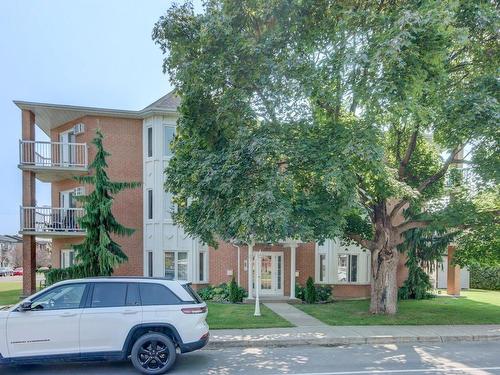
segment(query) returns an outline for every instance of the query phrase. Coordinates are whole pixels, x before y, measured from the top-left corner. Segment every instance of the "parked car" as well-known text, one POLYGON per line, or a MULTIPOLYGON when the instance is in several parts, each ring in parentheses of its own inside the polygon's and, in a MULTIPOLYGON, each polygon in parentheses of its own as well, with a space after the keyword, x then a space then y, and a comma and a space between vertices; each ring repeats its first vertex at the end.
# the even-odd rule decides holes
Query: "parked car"
POLYGON ((14 270, 10 267, 0 267, 0 276, 12 276, 14 274, 14 270))
POLYGON ((23 267, 18 267, 13 270, 13 275, 16 276, 22 276, 23 274, 23 267))
POLYGON ((0 309, 0 364, 45 363, 49 361, 122 360, 129 358, 136 369, 145 374, 165 374, 174 364, 178 353, 190 352, 204 347, 209 339, 209 328, 206 322, 207 306, 188 283, 162 279, 106 277, 70 280, 57 283, 37 293, 14 306, 0 309))

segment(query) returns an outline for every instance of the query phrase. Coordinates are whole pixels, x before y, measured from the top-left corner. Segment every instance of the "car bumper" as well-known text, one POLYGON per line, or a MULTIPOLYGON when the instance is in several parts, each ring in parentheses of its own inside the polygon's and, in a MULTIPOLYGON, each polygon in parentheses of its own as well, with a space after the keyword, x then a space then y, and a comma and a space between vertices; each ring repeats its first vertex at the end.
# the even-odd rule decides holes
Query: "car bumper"
POLYGON ((201 349, 207 345, 209 341, 209 334, 208 332, 199 340, 194 342, 188 343, 183 343, 179 345, 179 346, 181 353, 185 353, 190 352, 201 349))

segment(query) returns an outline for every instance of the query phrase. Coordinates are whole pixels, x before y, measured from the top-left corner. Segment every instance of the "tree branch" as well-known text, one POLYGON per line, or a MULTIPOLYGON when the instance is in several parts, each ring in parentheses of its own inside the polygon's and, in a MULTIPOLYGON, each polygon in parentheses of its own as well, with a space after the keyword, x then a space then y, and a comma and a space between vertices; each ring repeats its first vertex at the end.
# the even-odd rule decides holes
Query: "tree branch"
POLYGON ((435 182, 437 181, 445 175, 449 167, 452 163, 454 160, 456 155, 462 150, 464 146, 457 146, 451 153, 450 155, 440 170, 421 183, 417 189, 421 194, 427 187, 431 185, 435 182))
POLYGON ((368 240, 361 237, 360 235, 351 233, 346 233, 346 236, 350 239, 357 243, 361 246, 369 250, 374 250, 376 245, 374 241, 368 240))
MULTIPOLYGON (((464 146, 457 146, 452 151, 449 157, 444 164, 440 170, 421 183, 417 189, 418 192, 421 193, 429 186, 444 176, 448 169, 455 159, 455 156, 462 150, 464 146)), ((396 216, 399 212, 409 201, 408 199, 403 199, 397 203, 392 210, 390 214, 390 220, 392 221, 396 216)))
POLYGON ((413 132, 410 139, 404 158, 401 160, 398 171, 398 175, 400 180, 404 180, 406 168, 414 151, 416 147, 418 135, 419 134, 418 127, 413 132))
POLYGON ((401 224, 395 227, 395 228, 400 235, 409 230, 419 228, 424 228, 428 226, 431 222, 430 220, 421 220, 423 221, 411 220, 413 221, 408 221, 401 224))

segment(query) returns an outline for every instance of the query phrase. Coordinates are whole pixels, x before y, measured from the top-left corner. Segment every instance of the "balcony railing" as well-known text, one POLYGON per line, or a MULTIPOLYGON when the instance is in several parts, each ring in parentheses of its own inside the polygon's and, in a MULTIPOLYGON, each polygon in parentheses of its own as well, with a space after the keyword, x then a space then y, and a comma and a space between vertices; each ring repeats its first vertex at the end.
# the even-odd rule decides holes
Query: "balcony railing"
POLYGON ((31 141, 21 140, 19 149, 20 155, 20 164, 26 166, 30 166, 42 168, 75 168, 86 169, 88 166, 88 148, 86 143, 67 143, 59 142, 37 141, 31 141))
POLYGON ((21 207, 20 218, 20 224, 21 232, 34 232, 38 234, 43 234, 80 235, 86 231, 78 225, 78 219, 82 217, 84 213, 84 208, 64 208, 42 207, 21 207))

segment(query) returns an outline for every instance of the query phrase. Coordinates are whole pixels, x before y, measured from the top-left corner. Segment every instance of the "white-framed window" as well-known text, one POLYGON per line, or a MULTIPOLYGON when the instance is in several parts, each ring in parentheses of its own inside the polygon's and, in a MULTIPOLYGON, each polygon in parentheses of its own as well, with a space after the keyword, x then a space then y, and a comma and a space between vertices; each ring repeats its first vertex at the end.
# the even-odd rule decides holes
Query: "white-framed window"
POLYGON ((198 275, 198 281, 201 283, 208 282, 208 251, 204 250, 200 250, 198 253, 198 265, 197 269, 198 275))
POLYGON ((67 268, 75 264, 75 253, 74 249, 62 249, 60 253, 60 264, 62 269, 67 268))
POLYGON ((148 127, 147 130, 147 157, 151 158, 152 156, 153 158, 153 129, 152 127, 148 127))
POLYGON ((319 282, 321 283, 325 283, 327 279, 327 254, 319 254, 319 271, 318 269, 319 277, 319 282))
POLYGON ((323 244, 316 244, 315 266, 316 270, 315 275, 316 283, 325 284, 370 284, 370 269, 371 255, 369 251, 365 250, 358 246, 354 245, 345 246, 338 240, 328 240, 323 244))
POLYGON ((189 266, 189 255, 187 251, 164 251, 164 275, 166 279, 171 280, 176 280, 189 281, 189 266))
POLYGON ((147 259, 146 257, 147 263, 147 276, 149 277, 153 277, 154 273, 153 274, 154 268, 153 270, 154 264, 153 259, 153 252, 151 251, 147 251, 147 259))
POLYGON ((147 200, 147 209, 146 207, 147 212, 147 216, 148 220, 152 220, 153 218, 153 191, 152 189, 148 189, 146 190, 147 200))
POLYGON ((164 125, 163 132, 163 155, 166 157, 170 157, 172 156, 171 143, 175 135, 175 127, 171 125, 164 125))
POLYGON ((358 280, 358 254, 337 254, 337 273, 336 278, 338 282, 343 283, 356 283, 358 280))

